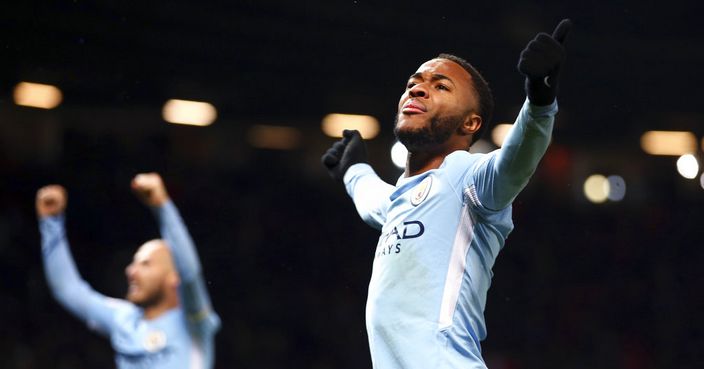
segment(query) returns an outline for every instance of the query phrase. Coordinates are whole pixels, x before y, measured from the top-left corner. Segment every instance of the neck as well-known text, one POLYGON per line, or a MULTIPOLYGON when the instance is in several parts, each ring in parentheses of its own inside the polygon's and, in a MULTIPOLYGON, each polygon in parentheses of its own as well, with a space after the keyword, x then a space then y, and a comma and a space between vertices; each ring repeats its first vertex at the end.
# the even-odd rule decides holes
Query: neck
POLYGON ((178 307, 178 299, 175 297, 171 298, 163 298, 160 302, 143 307, 143 313, 145 319, 150 320, 157 318, 168 311, 177 307, 178 307))
POLYGON ((407 158, 406 167, 404 175, 406 177, 414 176, 426 172, 426 171, 439 168, 447 155, 459 150, 467 150, 460 147, 455 147, 453 146, 437 152, 429 151, 425 151, 409 152, 407 158))
POLYGON ((404 175, 405 177, 409 177, 414 176, 439 167, 442 163, 445 156, 428 156, 427 153, 418 153, 414 154, 409 152, 407 159, 406 167, 404 175))
POLYGON ((409 150, 407 157, 406 167, 404 175, 406 177, 414 176, 425 172, 429 170, 436 169, 442 164, 446 156, 456 151, 468 151, 469 143, 471 136, 455 134, 442 144, 421 148, 413 150, 409 150))

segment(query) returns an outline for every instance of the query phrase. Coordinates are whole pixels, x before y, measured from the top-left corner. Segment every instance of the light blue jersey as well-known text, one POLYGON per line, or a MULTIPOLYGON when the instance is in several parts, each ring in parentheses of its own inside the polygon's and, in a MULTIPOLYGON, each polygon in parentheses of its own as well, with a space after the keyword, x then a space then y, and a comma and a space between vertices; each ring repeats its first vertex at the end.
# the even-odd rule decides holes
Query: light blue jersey
POLYGON ((42 254, 46 278, 54 296, 66 309, 85 322, 91 328, 108 337, 115 351, 115 361, 119 369, 209 369, 213 367, 214 357, 214 336, 220 325, 219 317, 212 311, 211 304, 204 282, 198 257, 190 236, 174 204, 170 201, 153 211, 158 220, 162 237, 170 248, 181 280, 179 288, 180 305, 151 320, 144 319, 142 309, 126 300, 110 298, 95 291, 80 277, 71 254, 65 232, 63 215, 41 218, 39 223, 42 240, 42 254))
POLYGON ((471 154, 465 151, 457 151, 447 156, 440 167, 412 177, 401 177, 395 186, 383 182, 367 164, 355 164, 345 173, 344 182, 362 219, 382 232, 375 253, 366 309, 366 324, 374 369, 487 368, 481 356, 480 341, 486 337, 484 310, 494 262, 513 226, 511 215, 511 203, 528 182, 549 144, 557 103, 543 107, 533 106, 526 101, 502 148, 487 154, 471 154))

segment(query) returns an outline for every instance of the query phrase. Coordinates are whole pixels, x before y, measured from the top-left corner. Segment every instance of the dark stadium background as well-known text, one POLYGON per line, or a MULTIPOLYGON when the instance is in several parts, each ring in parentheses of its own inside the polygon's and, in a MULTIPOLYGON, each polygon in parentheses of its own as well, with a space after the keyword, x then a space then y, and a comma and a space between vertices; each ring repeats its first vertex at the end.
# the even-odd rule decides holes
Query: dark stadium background
POLYGON ((702 242, 704 193, 698 179, 686 180, 675 172, 675 158, 650 156, 641 150, 638 139, 645 130, 688 130, 704 137, 704 35, 698 2, 437 1, 433 2, 309 1, 243 1, 212 3, 177 0, 138 3, 74 1, 6 2, 0 15, 0 354, 3 368, 114 368, 110 344, 88 330, 53 301, 43 276, 33 204, 35 191, 44 184, 61 183, 69 189, 68 233, 80 272, 98 291, 122 297, 126 288, 123 270, 137 246, 158 234, 154 220, 128 190, 131 177, 142 170, 161 172, 197 243, 215 308, 224 323, 217 339, 216 368, 371 368, 364 325, 364 304, 377 232, 363 224, 341 186, 332 182, 319 164, 319 157, 333 141, 319 130, 323 115, 334 112, 369 114, 381 120, 381 134, 368 142, 372 165, 391 183, 401 174, 389 161, 393 116, 406 78, 419 64, 443 51, 465 56, 482 71, 494 90, 497 106, 494 122, 512 121, 523 100, 522 79, 515 67, 521 49, 539 31, 550 31, 563 16, 575 21, 561 82, 560 107, 552 145, 536 175, 514 205, 515 228, 497 262, 486 313, 489 335, 482 348, 491 369, 564 368, 700 368, 704 363, 702 242), (210 101, 218 110, 218 119, 209 127, 174 126, 161 120, 161 106, 169 97, 210 101), (247 131, 255 123, 295 127, 303 133, 301 146, 289 151, 257 149, 247 143, 247 131), (62 89, 65 99, 57 109, 45 110, 16 106, 11 96, 14 85, 24 80, 54 84, 62 89), (620 174, 628 185, 624 201, 591 205, 581 193, 583 180, 591 173, 620 174))

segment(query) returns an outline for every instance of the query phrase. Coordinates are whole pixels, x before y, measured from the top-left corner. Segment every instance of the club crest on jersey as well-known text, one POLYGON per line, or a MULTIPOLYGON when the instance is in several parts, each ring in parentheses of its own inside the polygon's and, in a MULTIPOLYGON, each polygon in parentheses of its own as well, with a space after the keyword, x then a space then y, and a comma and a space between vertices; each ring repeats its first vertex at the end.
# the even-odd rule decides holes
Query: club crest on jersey
POLYGON ((166 336, 164 332, 156 330, 158 331, 152 331, 147 334, 144 340, 143 344, 145 349, 150 352, 155 352, 160 350, 166 346, 166 336))
POLYGON ((432 183, 432 176, 428 176, 420 182, 412 191, 410 201, 413 206, 417 206, 426 199, 430 191, 432 183))

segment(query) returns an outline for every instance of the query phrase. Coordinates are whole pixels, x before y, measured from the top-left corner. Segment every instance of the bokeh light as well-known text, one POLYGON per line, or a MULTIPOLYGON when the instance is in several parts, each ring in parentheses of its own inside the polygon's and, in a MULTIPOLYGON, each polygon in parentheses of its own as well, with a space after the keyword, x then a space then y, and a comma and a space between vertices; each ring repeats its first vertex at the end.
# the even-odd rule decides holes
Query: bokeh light
POLYGON ((393 145, 391 149, 391 157, 393 164, 399 168, 405 168, 407 156, 408 152, 405 146, 401 143, 397 141, 393 145))
POLYGON ((217 117, 217 112, 214 106, 211 103, 176 99, 171 99, 166 102, 162 111, 163 119, 169 123, 200 126, 206 126, 212 124, 217 117))
POLYGON ((61 103, 63 96, 61 91, 56 87, 52 85, 26 82, 20 82, 15 87, 13 95, 14 100, 17 105, 46 109, 52 109, 56 107, 61 103))
POLYGON ((608 198, 609 192, 609 182, 605 176, 599 174, 595 174, 588 177, 584 183, 583 189, 585 196, 590 202, 595 203, 601 203, 605 202, 608 198))
POLYGON ((688 179, 694 179, 697 175, 699 171, 699 165, 697 160, 695 156, 691 154, 687 154, 681 156, 677 161, 677 169, 680 175, 688 179))
POLYGON ((501 147, 504 141, 506 136, 511 128, 512 128, 513 124, 502 123, 504 124, 498 124, 492 129, 491 136, 493 142, 496 146, 501 147))
POLYGON ((337 138, 342 137, 342 133, 344 129, 358 130, 364 139, 371 139, 377 136, 379 132, 379 124, 377 119, 372 116, 366 115, 342 114, 335 113, 324 116, 322 123, 322 131, 328 136, 337 138))
POLYGON ((623 200, 626 194, 626 182, 621 176, 617 175, 611 175, 607 177, 608 183, 608 199, 612 201, 619 201, 623 200))

